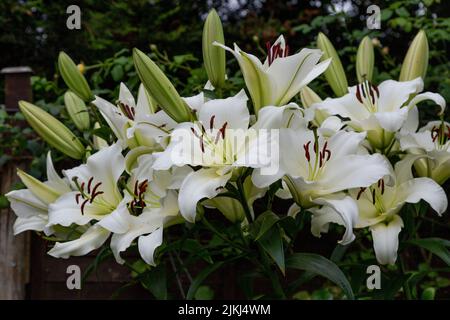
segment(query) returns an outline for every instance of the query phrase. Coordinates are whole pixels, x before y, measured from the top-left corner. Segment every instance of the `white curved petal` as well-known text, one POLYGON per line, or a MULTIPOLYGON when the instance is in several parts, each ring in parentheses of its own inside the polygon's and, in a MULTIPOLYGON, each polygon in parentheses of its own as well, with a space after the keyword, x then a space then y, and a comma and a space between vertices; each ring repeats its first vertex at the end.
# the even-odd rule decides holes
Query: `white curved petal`
POLYGON ((161 227, 148 235, 139 237, 138 246, 139 252, 144 261, 148 264, 153 266, 155 265, 154 258, 154 250, 162 244, 163 238, 163 228, 161 227))
POLYGON ((92 103, 100 110, 100 112, 112 130, 114 134, 120 141, 122 147, 126 147, 126 127, 129 119, 122 114, 117 107, 106 100, 99 97, 95 95, 95 99, 92 103))
POLYGON ((48 235, 49 235, 49 231, 46 227, 47 223, 48 223, 47 216, 35 215, 36 216, 25 217, 27 218, 19 217, 15 220, 13 227, 14 232, 14 236, 22 232, 31 230, 36 231, 43 231, 48 235))
POLYGON ((326 111, 329 115, 339 115, 343 117, 349 118, 352 120, 363 120, 369 118, 370 114, 367 110, 357 99, 355 93, 349 93, 341 97, 333 99, 332 98, 328 98, 321 102, 314 104, 315 108, 326 111))
POLYGON ((397 190, 398 194, 397 199, 398 203, 406 202, 411 203, 416 203, 423 200, 430 204, 431 207, 440 215, 445 212, 447 208, 448 202, 445 191, 442 188, 442 187, 433 180, 429 178, 416 178, 405 182, 398 186, 397 190))
POLYGON ((47 180, 48 178, 47 184, 51 187, 59 191, 60 193, 69 192, 70 190, 68 183, 63 179, 59 176, 54 167, 51 155, 51 154, 50 150, 47 155, 46 162, 47 180))
POLYGON ((79 204, 76 201, 76 197, 79 192, 71 192, 63 195, 54 203, 50 204, 48 208, 49 226, 59 224, 63 226, 69 226, 73 223, 80 225, 86 224, 93 219, 101 219, 104 213, 101 209, 91 205, 87 204, 85 208, 85 214, 82 214, 81 209, 81 202, 84 199, 81 199, 79 204))
POLYGON ((250 115, 247 106, 247 97, 243 89, 239 93, 232 97, 224 99, 216 99, 206 102, 201 109, 198 116, 199 120, 207 130, 212 123, 214 129, 221 129, 224 124, 227 124, 226 129, 247 129, 249 125, 250 115))
POLYGON ((408 101, 411 94, 417 93, 423 90, 423 81, 420 77, 413 80, 400 82, 401 81, 389 80, 384 81, 378 86, 379 92, 378 107, 378 111, 383 112, 389 112, 394 111, 400 109, 403 104, 408 101))
POLYGON ((314 200, 313 202, 324 206, 322 208, 314 211, 318 216, 314 218, 313 216, 311 231, 317 236, 320 236, 320 232, 328 230, 328 224, 332 222, 342 225, 347 229, 339 243, 345 245, 353 241, 355 238, 353 231, 358 219, 358 207, 354 200, 348 196, 343 197, 345 198, 337 199, 319 198, 314 200))
POLYGON ((335 135, 331 136, 328 140, 328 146, 332 153, 332 157, 336 158, 344 156, 351 154, 356 154, 360 148, 361 144, 366 137, 366 133, 358 133, 354 132, 338 131, 335 135))
POLYGON ((399 130, 403 126, 407 119, 409 110, 408 108, 400 108, 400 109, 387 112, 378 112, 374 114, 379 123, 381 127, 387 131, 391 132, 395 132, 399 130))
POLYGON ((326 192, 331 193, 348 189, 363 187, 367 187, 376 182, 384 176, 391 174, 390 167, 386 159, 378 153, 373 155, 350 155, 332 160, 327 162, 324 172, 321 174, 319 182, 322 187, 326 192))
POLYGON ((194 96, 188 97, 184 97, 182 98, 186 103, 194 112, 199 113, 202 108, 205 101, 204 93, 202 92, 194 96))
POLYGON ((127 87, 123 82, 120 83, 119 96, 119 101, 127 105, 131 108, 131 107, 135 107, 135 100, 133 96, 127 87))
POLYGON ((26 189, 22 189, 11 191, 5 195, 6 196, 14 213, 19 217, 25 218, 41 214, 47 214, 48 209, 48 205, 34 195, 30 190, 26 189))
POLYGON ((50 255, 57 258, 68 258, 71 256, 81 256, 86 254, 102 246, 104 242, 109 238, 110 232, 100 227, 101 226, 94 225, 87 230, 81 237, 75 240, 64 242, 57 242, 55 245, 48 253, 50 255))
POLYGON ((426 92, 417 95, 409 102, 408 107, 410 109, 414 107, 420 102, 426 100, 430 100, 434 101, 437 105, 439 105, 441 109, 440 114, 443 114, 445 110, 446 104, 445 99, 439 94, 434 93, 430 92, 426 92))
POLYGON ((123 233, 127 231, 130 227, 132 217, 129 212, 127 206, 127 201, 123 200, 115 210, 100 220, 97 224, 105 229, 110 231, 114 233, 123 233))
POLYGON ((233 174, 230 172, 226 174, 222 175, 217 174, 217 169, 213 168, 208 169, 202 168, 200 170, 190 173, 183 182, 180 188, 178 201, 181 215, 188 221, 194 223, 195 221, 197 204, 201 199, 206 198, 210 199, 216 196, 221 191, 220 188, 224 186, 233 174))
POLYGON ((256 123, 251 127, 256 130, 261 129, 297 128, 302 127, 306 128, 309 121, 313 119, 314 115, 312 112, 308 112, 300 107, 294 103, 289 103, 288 105, 282 106, 266 106, 260 109, 258 113, 258 118, 256 123))
POLYGON ((377 260, 380 264, 389 264, 393 265, 397 258, 397 253, 399 241, 398 236, 403 226, 403 221, 398 215, 394 215, 392 220, 387 224, 383 222, 370 227, 372 235, 374 247, 375 252, 377 260))
POLYGON ((402 127, 400 131, 400 132, 405 133, 412 133, 416 132, 419 126, 419 112, 417 106, 414 106, 409 110, 407 118, 402 127))

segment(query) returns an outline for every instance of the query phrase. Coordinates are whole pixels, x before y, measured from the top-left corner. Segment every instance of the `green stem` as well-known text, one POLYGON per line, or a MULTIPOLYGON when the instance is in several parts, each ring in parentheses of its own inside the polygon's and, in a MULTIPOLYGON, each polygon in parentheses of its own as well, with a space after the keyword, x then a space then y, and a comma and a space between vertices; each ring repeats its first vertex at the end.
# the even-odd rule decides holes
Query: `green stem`
POLYGON ((246 200, 245 192, 243 184, 242 179, 243 178, 239 177, 236 182, 237 183, 238 191, 242 206, 243 206, 246 217, 248 221, 248 223, 251 223, 253 220, 250 209, 248 205, 247 198, 246 200))

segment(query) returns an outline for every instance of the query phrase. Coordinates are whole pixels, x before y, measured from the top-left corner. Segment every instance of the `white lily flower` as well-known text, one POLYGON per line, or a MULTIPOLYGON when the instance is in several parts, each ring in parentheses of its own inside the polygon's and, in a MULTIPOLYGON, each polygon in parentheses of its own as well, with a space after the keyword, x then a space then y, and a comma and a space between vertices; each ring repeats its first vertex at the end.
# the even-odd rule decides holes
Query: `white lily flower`
POLYGON ((120 253, 126 250, 137 237, 138 239, 138 249, 143 259, 150 265, 155 265, 153 255, 155 250, 162 242, 163 232, 163 228, 182 220, 179 211, 177 203, 177 192, 174 190, 179 188, 184 177, 193 170, 189 167, 175 167, 168 171, 157 171, 152 169, 152 165, 154 161, 154 156, 150 154, 139 156, 137 168, 133 169, 126 191, 125 199, 127 210, 115 211, 110 217, 99 222, 102 227, 114 233, 111 240, 111 248, 115 257, 117 262, 122 264, 125 261, 120 257, 120 253))
POLYGON ((400 148, 405 151, 411 154, 423 154, 428 157, 417 159, 414 165, 419 176, 431 178, 441 185, 447 181, 450 177, 450 123, 439 121, 432 121, 422 128, 416 133, 399 133, 400 148))
POLYGON ((71 191, 67 181, 59 176, 56 171, 53 164, 50 152, 47 155, 47 180, 43 183, 32 177, 20 171, 18 173, 23 182, 28 188, 9 192, 5 195, 11 203, 11 207, 17 217, 13 227, 15 235, 28 230, 43 231, 47 236, 53 233, 52 227, 46 227, 48 223, 48 206, 63 194, 71 191))
POLYGON ((391 80, 387 80, 381 83, 378 87, 372 84, 367 81, 356 86, 349 88, 349 93, 339 98, 328 98, 321 102, 314 104, 314 108, 325 111, 332 115, 339 115, 350 120, 346 123, 356 131, 361 132, 367 132, 367 136, 371 144, 374 148, 382 150, 388 147, 393 141, 395 133, 405 126, 411 127, 415 123, 417 123, 417 112, 416 105, 423 100, 432 100, 441 107, 441 114, 445 107, 445 102, 441 95, 429 92, 422 93, 409 100, 411 96, 416 94, 423 90, 423 82, 420 77, 414 80, 402 82, 391 80))
POLYGON ((133 147, 143 145, 148 146, 152 146, 156 143, 160 143, 163 138, 169 136, 171 131, 177 123, 172 119, 162 110, 155 113, 152 112, 145 90, 142 84, 140 84, 137 103, 128 88, 121 82, 120 87, 119 99, 116 106, 97 96, 93 102, 98 108, 112 130, 120 142, 123 148, 127 146, 133 147))
POLYGON ((59 197, 57 201, 49 205, 49 222, 47 226, 60 225, 67 227, 73 224, 82 225, 87 225, 92 221, 100 221, 90 227, 88 231, 78 239, 72 241, 57 243, 48 253, 53 256, 66 258, 71 255, 77 255, 84 254, 102 245, 110 233, 101 226, 102 221, 113 216, 118 212, 127 210, 125 202, 117 185, 119 179, 125 168, 125 160, 121 153, 121 147, 118 143, 97 152, 88 158, 86 163, 72 169, 63 171, 64 174, 70 182, 73 190, 59 197))
POLYGON ((398 214, 405 203, 416 203, 422 200, 428 202, 433 209, 440 215, 447 209, 447 198, 443 188, 430 178, 414 178, 411 171, 412 164, 419 158, 424 156, 416 156, 410 155, 395 164, 395 169, 390 168, 390 175, 393 179, 394 183, 390 186, 381 179, 376 183, 367 188, 363 188, 350 190, 350 193, 357 203, 359 210, 359 216, 356 228, 370 227, 373 239, 376 258, 380 264, 394 264, 397 258, 398 242, 398 235, 404 223, 398 214))
POLYGON ((312 212, 322 216, 317 226, 313 220, 312 232, 319 237, 320 231, 324 232, 329 221, 342 224, 346 227, 346 232, 341 242, 348 243, 354 239, 352 231, 357 219, 357 208, 353 200, 342 192, 357 186, 368 186, 377 181, 385 175, 389 174, 388 166, 386 161, 380 154, 370 155, 361 153, 361 144, 365 137, 365 133, 360 133, 340 131, 330 137, 323 135, 319 129, 316 134, 312 130, 304 129, 293 130, 289 129, 280 129, 280 155, 282 155, 278 172, 273 175, 262 175, 259 169, 254 170, 252 178, 256 186, 261 187, 267 186, 282 178, 284 183, 288 188, 295 202, 303 208, 308 209, 312 212), (324 215, 324 210, 331 210, 338 215, 332 219, 330 214, 324 215), (317 208, 324 205, 323 209, 317 208))
POLYGON ((300 90, 325 71, 331 60, 329 59, 320 63, 318 61, 322 55, 322 51, 317 49, 303 49, 298 53, 293 55, 289 55, 289 48, 286 44, 282 34, 273 45, 268 44, 268 56, 263 64, 256 56, 244 52, 234 43, 234 50, 216 42, 214 44, 223 48, 233 54, 237 60, 241 69, 247 87, 250 93, 253 103, 255 113, 258 113, 259 109, 265 106, 279 106, 286 105, 300 90))
POLYGON ((185 219, 191 222, 195 222, 197 203, 204 198, 212 198, 216 196, 230 179, 232 175, 233 168, 255 166, 261 163, 265 165, 264 154, 259 154, 257 150, 259 141, 256 130, 249 130, 250 115, 247 106, 247 97, 242 89, 236 96, 225 99, 219 99, 211 100, 199 105, 196 109, 199 122, 195 123, 182 123, 173 131, 170 144, 164 152, 158 154, 153 168, 157 170, 166 170, 174 165, 181 166, 185 165, 202 166, 199 170, 189 174, 183 182, 180 189, 178 201, 181 213, 185 219))

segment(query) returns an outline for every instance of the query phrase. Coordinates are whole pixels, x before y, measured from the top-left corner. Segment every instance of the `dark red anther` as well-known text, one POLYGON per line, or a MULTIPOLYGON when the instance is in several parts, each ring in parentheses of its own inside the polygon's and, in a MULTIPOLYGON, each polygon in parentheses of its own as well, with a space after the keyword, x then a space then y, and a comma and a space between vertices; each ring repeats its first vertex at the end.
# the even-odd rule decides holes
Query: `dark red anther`
POLYGON ((137 196, 138 194, 138 181, 137 179, 134 185, 134 195, 137 196))
POLYGON ((214 126, 215 115, 213 115, 210 119, 210 130, 212 130, 214 126))
POLYGON ((321 168, 323 164, 323 153, 321 152, 319 152, 319 168, 321 168))
POLYGON ((222 139, 225 139, 225 134, 226 128, 228 124, 226 121, 220 129, 219 132, 221 133, 222 139))
POLYGON ((361 91, 364 98, 364 99, 368 97, 367 96, 365 90, 363 82, 361 85, 361 91))
POLYGON ((361 103, 363 103, 361 96, 360 90, 360 86, 358 85, 355 87, 357 88, 356 91, 356 96, 357 100, 361 103))
POLYGON ((79 191, 84 191, 85 184, 83 181, 80 188, 81 190, 79 191))
POLYGON ((447 130, 447 134, 446 135, 449 140, 450 138, 450 126, 448 125, 446 125, 447 130))
POLYGON ((85 200, 84 200, 81 206, 81 212, 83 216, 84 214, 84 209, 86 204, 90 201, 89 198, 85 200))
POLYGON ((375 97, 373 93, 372 87, 369 83, 369 88, 370 88, 369 92, 372 99, 372 103, 375 104, 375 97))
POLYGON ((305 156, 308 162, 310 161, 310 158, 309 147, 311 143, 311 141, 308 141, 307 143, 303 145, 304 150, 305 152, 305 156))
POLYGON ((326 141, 322 149, 322 152, 324 159, 326 154, 326 161, 328 161, 331 157, 331 152, 327 147, 328 142, 326 141))
POLYGON ((375 189, 373 189, 372 192, 372 201, 373 205, 375 205, 375 201, 376 203, 375 199, 376 201, 375 196, 375 189))
POLYGON ((285 52, 284 57, 290 56, 289 55, 289 51, 290 49, 288 45, 285 45, 285 50, 284 54, 285 52))
POLYGON ((435 125, 432 129, 431 134, 432 140, 434 143, 439 136, 439 130, 435 125))
POLYGON ((90 203, 92 203, 97 196, 105 193, 102 191, 98 191, 94 193, 93 193, 90 200, 90 203))
POLYGON ((377 95, 377 99, 378 98, 380 94, 379 93, 378 87, 377 86, 372 84, 372 87, 375 91, 377 95))
POLYGON ((203 137, 204 136, 200 137, 199 142, 200 140, 200 147, 202 152, 204 153, 205 152, 204 145, 203 137))
POLYGON ((76 194, 75 199, 76 199, 76 203, 79 204, 79 200, 80 200, 81 193, 77 193, 79 194, 76 194))
POLYGON ((379 180, 381 181, 381 193, 383 196, 385 188, 384 180, 383 179, 379 180))
POLYGON ((91 187, 91 185, 93 181, 94 177, 91 177, 88 182, 87 192, 90 193, 91 187))
POLYGON ((139 192, 141 196, 147 189, 148 185, 148 179, 144 180, 144 181, 140 183, 139 188, 139 192))
POLYGON ((357 198, 355 199, 359 200, 362 194, 366 189, 367 188, 364 187, 360 188, 360 190, 357 195, 357 198))
POLYGON ((94 187, 92 191, 93 196, 95 193, 96 195, 96 192, 99 187, 102 183, 103 182, 98 182, 94 187))

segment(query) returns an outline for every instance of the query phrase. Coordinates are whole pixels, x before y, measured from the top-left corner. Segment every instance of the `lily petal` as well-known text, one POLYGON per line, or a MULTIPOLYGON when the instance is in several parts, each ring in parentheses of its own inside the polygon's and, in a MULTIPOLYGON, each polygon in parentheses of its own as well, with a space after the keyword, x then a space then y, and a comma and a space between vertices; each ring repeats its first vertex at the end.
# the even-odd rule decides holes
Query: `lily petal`
POLYGON ((48 253, 50 255, 57 258, 63 258, 65 259, 71 256, 81 256, 86 254, 102 246, 104 242, 109 238, 110 232, 105 229, 101 228, 100 226, 94 225, 87 230, 81 237, 75 240, 64 242, 57 242, 55 245, 48 253))
POLYGON ((217 174, 217 169, 213 168, 208 169, 202 168, 200 170, 190 173, 183 182, 179 191, 179 196, 178 201, 181 215, 188 221, 194 223, 195 221, 197 204, 201 199, 206 198, 210 199, 216 196, 220 192, 220 188, 223 187, 232 176, 232 172, 221 175, 217 174))
POLYGON ((374 247, 375 252, 377 260, 380 264, 389 264, 393 265, 397 258, 397 253, 399 241, 398 236, 403 226, 403 222, 399 215, 394 215, 392 220, 387 224, 383 222, 375 225, 370 228, 372 235, 374 247))

